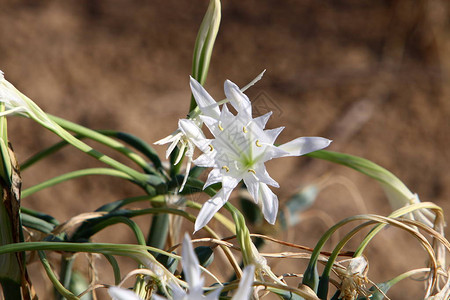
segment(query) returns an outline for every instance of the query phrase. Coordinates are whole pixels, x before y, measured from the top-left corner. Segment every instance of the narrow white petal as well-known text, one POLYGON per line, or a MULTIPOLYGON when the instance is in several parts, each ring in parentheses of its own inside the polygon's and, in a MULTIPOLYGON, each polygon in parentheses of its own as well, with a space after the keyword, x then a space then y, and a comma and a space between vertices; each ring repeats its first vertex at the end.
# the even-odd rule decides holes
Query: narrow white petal
POLYGON ((179 129, 178 129, 170 135, 166 137, 155 142, 154 143, 154 144, 161 145, 171 142, 177 139, 177 137, 181 136, 181 133, 179 129))
POLYGON ((192 157, 187 156, 188 159, 187 160, 185 175, 179 191, 179 192, 183 191, 184 188, 187 181, 191 166, 192 162, 192 157))
MULTIPOLYGON (((242 178, 242 177, 237 176, 231 177, 233 176, 224 174, 223 176, 222 183, 222 189, 229 189, 231 194, 231 192, 239 183, 242 178)), ((227 200, 229 196, 230 195, 228 195, 227 200)))
POLYGON ((190 77, 190 85, 192 93, 200 109, 204 115, 210 116, 214 118, 218 118, 220 114, 219 105, 218 107, 217 103, 209 94, 203 87, 200 83, 197 82, 194 78, 190 77))
POLYGON ((185 290, 183 290, 180 286, 176 284, 172 281, 171 282, 170 280, 169 285, 171 289, 172 295, 172 299, 183 299, 187 294, 185 290))
POLYGON ((244 178, 244 182, 247 188, 247 189, 252 196, 254 200, 254 202, 258 204, 259 200, 259 183, 255 175, 251 173, 248 173, 244 178))
POLYGON ((273 225, 275 223, 277 215, 278 209, 278 200, 277 196, 273 193, 267 185, 263 183, 261 183, 259 188, 260 194, 261 199, 262 197, 262 206, 263 214, 265 218, 269 223, 273 225))
POLYGON ((285 127, 278 127, 278 128, 267 130, 264 131, 264 132, 266 136, 266 140, 265 138, 264 142, 269 144, 273 144, 279 135, 285 127))
POLYGON ((266 145, 266 147, 264 150, 264 155, 263 160, 264 162, 270 160, 274 158, 284 157, 285 156, 289 156, 289 152, 286 151, 279 147, 274 146, 270 145, 266 145))
POLYGON ((224 85, 224 89, 226 97, 230 100, 230 102, 239 114, 243 115, 246 118, 251 118, 252 116, 252 112, 251 103, 247 96, 242 92, 240 90, 238 86, 232 82, 228 80, 226 80, 224 85))
POLYGON ((278 183, 272 178, 271 178, 264 165, 265 164, 261 164, 255 169, 256 173, 256 176, 260 182, 270 185, 274 187, 278 188, 280 187, 278 183))
POLYGON ((201 130, 194 121, 187 119, 180 119, 178 123, 180 129, 188 139, 190 139, 195 142, 196 140, 200 140, 205 139, 203 132, 201 130))
POLYGON ((204 167, 216 167, 216 161, 212 152, 204 154, 203 154, 193 161, 197 166, 204 167))
POLYGON ((179 140, 176 140, 171 143, 166 151, 166 159, 168 159, 168 158, 178 144, 179 142, 179 140))
MULTIPOLYGON (((183 156, 185 150, 188 145, 185 144, 187 143, 182 143, 180 148, 179 146, 179 149, 178 154, 175 160, 174 165, 177 165, 181 160, 183 156)), ((186 156, 189 156, 188 152, 187 154, 186 152, 186 156)), ((193 150, 192 153, 191 158, 193 154, 193 150)), ((166 160, 168 157, 168 156, 166 156, 166 160)), ((169 147, 168 152, 170 148, 171 147, 169 147)), ((167 155, 167 153, 165 154, 167 155)))
POLYGON ((220 169, 213 169, 208 175, 208 177, 204 185, 203 189, 204 189, 209 186, 215 183, 222 181, 223 176, 222 175, 220 169))
POLYGON ((252 285, 254 281, 254 275, 255 269, 254 265, 247 265, 243 271, 243 274, 239 283, 239 286, 237 292, 232 298, 232 300, 249 300, 252 293, 252 285))
POLYGON ((208 116, 206 116, 200 115, 199 117, 208 128, 210 132, 214 135, 216 135, 218 130, 219 130, 218 125, 219 120, 208 116))
POLYGON ((263 115, 253 119, 253 121, 256 125, 262 129, 264 129, 269 119, 272 114, 272 111, 269 112, 263 115))
POLYGON ((23 108, 19 107, 14 107, 16 108, 9 109, 6 111, 0 113, 0 117, 2 116, 15 115, 19 114, 23 112, 25 112, 25 110, 23 108))
POLYGON ((327 147, 332 141, 325 138, 319 137, 301 137, 296 139, 282 145, 279 148, 288 152, 287 156, 298 156, 322 149, 327 147))
POLYGON ((222 106, 221 116, 220 114, 220 119, 223 124, 221 125, 225 126, 229 126, 230 123, 235 122, 235 116, 230 112, 226 103, 222 106))
POLYGON ((186 280, 189 286, 189 292, 193 289, 198 289, 198 288, 202 289, 204 281, 201 276, 201 272, 198 259, 194 251, 189 235, 186 232, 183 240, 182 255, 181 262, 182 260, 182 265, 186 280))
POLYGON ((137 294, 130 290, 125 289, 114 286, 112 286, 108 288, 108 292, 112 299, 115 300, 142 300, 137 294))
POLYGON ((226 189, 222 188, 216 195, 204 203, 196 219, 194 228, 196 232, 205 226, 212 218, 217 211, 226 203, 230 196, 232 189, 226 189))
POLYGON ((211 140, 206 138, 201 130, 195 122, 191 120, 185 119, 180 119, 178 124, 180 129, 187 139, 191 142, 203 152, 207 150, 208 146, 211 142, 211 140))

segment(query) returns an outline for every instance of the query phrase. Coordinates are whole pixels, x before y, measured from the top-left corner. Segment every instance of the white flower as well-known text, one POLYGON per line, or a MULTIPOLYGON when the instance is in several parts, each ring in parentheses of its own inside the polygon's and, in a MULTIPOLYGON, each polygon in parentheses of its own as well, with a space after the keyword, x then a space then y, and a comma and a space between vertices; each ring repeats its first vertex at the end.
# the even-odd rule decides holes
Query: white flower
POLYGON ((114 286, 112 286, 108 288, 108 292, 112 299, 113 300, 142 300, 137 294, 130 290, 114 286))
MULTIPOLYGON (((197 300, 201 299, 208 300, 218 300, 222 288, 219 288, 206 295, 203 295, 204 279, 201 275, 201 271, 198 259, 193 248, 189 235, 185 234, 183 242, 182 256, 181 260, 186 280, 188 284, 188 290, 187 292, 177 285, 169 283, 172 292, 171 299, 182 300, 197 300)), ((244 270, 239 286, 238 290, 232 299, 237 300, 248 300, 252 290, 252 286, 254 275, 254 266, 247 266, 244 270)), ((166 298, 157 295, 153 295, 153 299, 158 300, 166 300, 166 298)))
MULTIPOLYGON (((179 148, 179 152, 177 157, 175 160, 174 165, 178 164, 183 156, 187 157, 187 163, 186 167, 185 176, 179 191, 182 191, 186 183, 192 162, 195 148, 195 145, 193 141, 197 139, 197 135, 189 135, 179 129, 178 129, 167 137, 160 140, 153 144, 161 145, 165 144, 170 143, 170 144, 166 152, 166 160, 175 148, 177 145, 179 148)), ((198 124, 194 121, 192 121, 198 129, 197 133, 198 133, 200 138, 204 139, 203 133, 201 131, 198 124)))
MULTIPOLYGON (((193 132, 184 132, 179 124, 178 129, 168 136, 154 143, 158 145, 170 144, 166 152, 166 160, 177 146, 179 147, 179 153, 174 163, 175 165, 179 163, 183 155, 188 159, 184 179, 179 191, 181 192, 185 186, 193 159, 195 145, 204 139, 203 132, 201 131, 202 121, 199 116, 202 115, 217 118, 220 116, 219 104, 209 94, 204 95, 202 86, 194 79, 190 76, 190 85, 192 93, 197 103, 198 107, 189 114, 189 119, 188 120, 184 119, 183 121, 191 120, 196 127, 193 132)), ((265 71, 265 70, 243 88, 240 90, 245 91, 261 79, 265 71)), ((225 102, 228 100, 226 99, 221 102, 225 102)))
POLYGON ((38 122, 42 125, 50 129, 54 129, 56 125, 51 121, 48 117, 33 101, 23 94, 18 90, 9 82, 4 78, 4 74, 0 69, 0 102, 5 104, 5 112, 0 112, 0 116, 19 114, 24 116, 29 117, 38 122))
MULTIPOLYGON (((213 197, 204 204, 197 218, 195 225, 195 231, 201 229, 226 202, 234 188, 243 180, 255 202, 261 204, 264 216, 269 223, 274 224, 278 209, 278 198, 267 186, 279 187, 278 183, 270 177, 263 163, 274 158, 289 156, 298 156, 327 147, 331 141, 320 137, 301 137, 278 147, 273 144, 284 127, 268 130, 263 130, 272 112, 256 118, 252 118, 252 112, 251 103, 246 95, 231 81, 227 80, 225 84, 225 95, 237 112, 236 116, 228 110, 227 104, 224 104, 219 116, 213 117, 206 115, 199 115, 215 138, 210 140, 202 137, 201 132, 194 122, 187 120, 180 120, 179 124, 182 132, 197 137, 191 141, 204 153, 193 162, 197 165, 203 167, 213 167, 203 188, 218 182, 222 182, 222 189, 213 197)), ((198 83, 198 91, 194 96, 200 108, 205 107, 214 107, 211 96, 198 83)), ((191 85, 195 84, 195 80, 191 78, 191 85)))

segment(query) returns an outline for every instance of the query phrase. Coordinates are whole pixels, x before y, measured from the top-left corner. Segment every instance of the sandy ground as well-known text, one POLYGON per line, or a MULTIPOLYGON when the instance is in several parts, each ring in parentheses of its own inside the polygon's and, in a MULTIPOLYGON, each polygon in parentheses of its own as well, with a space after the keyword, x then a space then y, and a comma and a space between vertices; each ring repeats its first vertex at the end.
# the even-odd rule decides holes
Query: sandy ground
MULTIPOLYGON (((265 78, 248 91, 256 113, 275 111, 267 127, 287 126, 278 141, 285 142, 299 136, 322 136, 335 140, 329 150, 341 151, 370 159, 396 174, 423 201, 433 201, 449 213, 450 177, 448 169, 450 158, 449 94, 450 48, 449 7, 446 1, 255 1, 228 0, 223 2, 223 18, 212 61, 206 87, 216 99, 223 99, 223 80, 229 79, 242 86, 266 68, 265 78)), ((169 134, 175 129, 177 120, 187 115, 190 96, 188 78, 196 33, 208 1, 87 1, 0 1, 0 67, 8 79, 46 111, 94 129, 115 129, 132 133, 151 143, 169 134)), ((373 180, 346 168, 303 158, 285 158, 269 164, 269 172, 282 186, 277 192, 282 205, 296 189, 329 175, 328 184, 302 222, 289 232, 274 234, 279 238, 312 247, 329 224, 351 215, 367 212, 387 215, 391 210, 382 191, 373 180)), ((23 205, 51 214, 61 220, 94 210, 103 203, 139 194, 137 189, 109 178, 89 178, 63 184, 23 199, 23 205)), ((404 233, 390 229, 384 231, 367 253, 371 262, 369 276, 375 281, 386 280, 412 267, 422 266, 427 257, 419 245, 404 233)), ((23 172, 24 188, 67 171, 101 165, 75 151, 67 149, 23 172)), ((23 161, 38 150, 55 142, 57 138, 29 120, 14 117, 9 124, 9 135, 19 160, 23 161)), ((421 283, 409 280, 392 290, 391 299, 420 299, 421 283)), ((277 265, 277 273, 302 273, 302 269, 296 260, 277 265)), ((96 240, 134 242, 125 234, 122 239, 111 229, 100 236, 96 240)), ((101 282, 111 283, 110 271, 100 275, 101 282)), ((36 274, 37 290, 47 289, 36 274)), ((271 246, 262 251, 283 251, 280 247, 271 246)), ((148 219, 140 218, 139 223, 147 227, 148 219)), ((157 147, 159 153, 164 154, 165 147, 157 147)), ((36 263, 32 270, 40 274, 36 263)))

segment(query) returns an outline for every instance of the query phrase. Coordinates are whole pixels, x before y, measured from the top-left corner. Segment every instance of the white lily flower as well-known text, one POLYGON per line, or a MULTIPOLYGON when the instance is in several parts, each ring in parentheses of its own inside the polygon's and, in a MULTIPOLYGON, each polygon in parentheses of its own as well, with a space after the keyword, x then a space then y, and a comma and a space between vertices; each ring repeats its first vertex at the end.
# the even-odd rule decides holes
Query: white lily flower
MULTIPOLYGON (((189 118, 191 119, 182 119, 179 121, 192 121, 196 128, 194 128, 193 132, 187 132, 183 131, 180 125, 177 130, 170 135, 154 143, 158 145, 170 144, 166 152, 166 160, 177 146, 179 147, 179 153, 174 163, 175 165, 179 163, 183 155, 187 157, 187 161, 185 175, 183 182, 180 188, 180 192, 183 190, 188 177, 193 158, 196 143, 195 140, 203 140, 204 138, 201 128, 203 122, 200 118, 200 115, 208 116, 214 118, 219 118, 220 114, 219 105, 222 103, 217 103, 208 93, 204 93, 205 91, 201 85, 194 78, 190 77, 190 83, 191 91, 197 103, 198 107, 190 113, 189 118)), ((240 90, 244 91, 255 84, 255 83, 261 79, 265 71, 265 70, 243 88, 240 90)), ((226 99, 221 102, 225 102, 228 100, 226 99)))
MULTIPOLYGON (((197 129, 194 133, 187 133, 181 130, 180 128, 167 137, 156 142, 153 144, 161 145, 165 144, 170 143, 170 144, 166 152, 166 160, 175 148, 177 145, 179 148, 179 152, 174 164, 178 164, 183 156, 187 157, 187 162, 186 167, 185 176, 179 191, 181 192, 183 190, 186 183, 193 159, 195 149, 195 145, 193 141, 199 138, 203 141, 205 139, 204 135, 196 121, 192 120, 183 119, 178 122, 184 121, 188 121, 192 122, 197 129)), ((197 142, 200 143, 200 141, 197 142)))
POLYGON ((126 289, 114 286, 112 286, 108 288, 108 292, 112 299, 113 300, 143 300, 138 295, 131 290, 126 289))
MULTIPOLYGON (((203 167, 213 167, 203 188, 218 182, 222 182, 222 189, 213 197, 204 204, 197 218, 195 225, 195 232, 206 225, 213 216, 228 200, 233 189, 243 180, 255 202, 260 203, 266 220, 271 224, 275 223, 278 210, 278 199, 268 186, 279 187, 278 183, 270 177, 264 165, 265 162, 274 158, 289 156, 298 156, 327 147, 332 141, 319 137, 301 137, 278 147, 273 144, 284 127, 268 130, 264 129, 272 112, 256 118, 252 118, 252 112, 251 103, 247 96, 233 83, 227 79, 225 83, 225 93, 232 106, 236 109, 237 115, 232 114, 225 103, 219 116, 213 117, 206 115, 199 116, 214 136, 212 140, 202 139, 198 133, 192 141, 204 153, 193 162, 197 165, 203 167)), ((210 107, 212 99, 204 88, 198 84, 197 88, 201 90, 195 97, 199 107, 210 107)), ((198 129, 193 122, 179 122, 180 128, 183 132, 196 133, 198 129)))
MULTIPOLYGON (((206 295, 203 294, 204 283, 204 279, 201 275, 201 271, 198 259, 196 255, 190 238, 186 233, 183 242, 182 256, 181 261, 186 280, 188 284, 188 290, 187 292, 175 284, 170 284, 172 295, 171 299, 184 300, 197 300, 201 299, 208 300, 218 300, 222 288, 219 288, 206 295)), ((254 275, 254 266, 249 266, 244 269, 243 275, 239 284, 239 287, 235 295, 232 299, 237 300, 248 300, 252 291, 252 286, 254 275)), ((165 298, 157 295, 153 295, 153 300, 168 300, 165 298)))
POLYGON ((9 82, 4 78, 4 74, 0 69, 0 102, 5 103, 5 111, 0 113, 0 116, 19 114, 31 118, 47 128, 54 129, 55 125, 48 117, 33 101, 23 94, 18 90, 9 82))

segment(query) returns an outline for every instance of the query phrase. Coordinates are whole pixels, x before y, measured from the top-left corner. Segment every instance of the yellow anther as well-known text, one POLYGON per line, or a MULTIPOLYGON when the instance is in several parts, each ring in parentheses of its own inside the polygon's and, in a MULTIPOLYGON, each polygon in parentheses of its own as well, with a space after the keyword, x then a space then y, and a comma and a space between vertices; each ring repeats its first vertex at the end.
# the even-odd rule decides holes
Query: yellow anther
POLYGON ((250 172, 256 175, 256 174, 255 170, 251 169, 249 169, 248 172, 250 172))
POLYGON ((245 126, 243 128, 243 132, 246 133, 248 132, 245 126))
POLYGON ((218 125, 219 130, 222 131, 224 130, 220 123, 218 125))
POLYGON ((207 145, 209 146, 210 150, 211 151, 215 150, 214 149, 212 145, 211 144, 207 145))
POLYGON ((259 143, 259 139, 258 141, 257 139, 255 143, 257 147, 261 147, 263 146, 259 143))
POLYGON ((227 171, 225 172, 229 172, 229 167, 225 166, 224 166, 221 168, 227 171))

